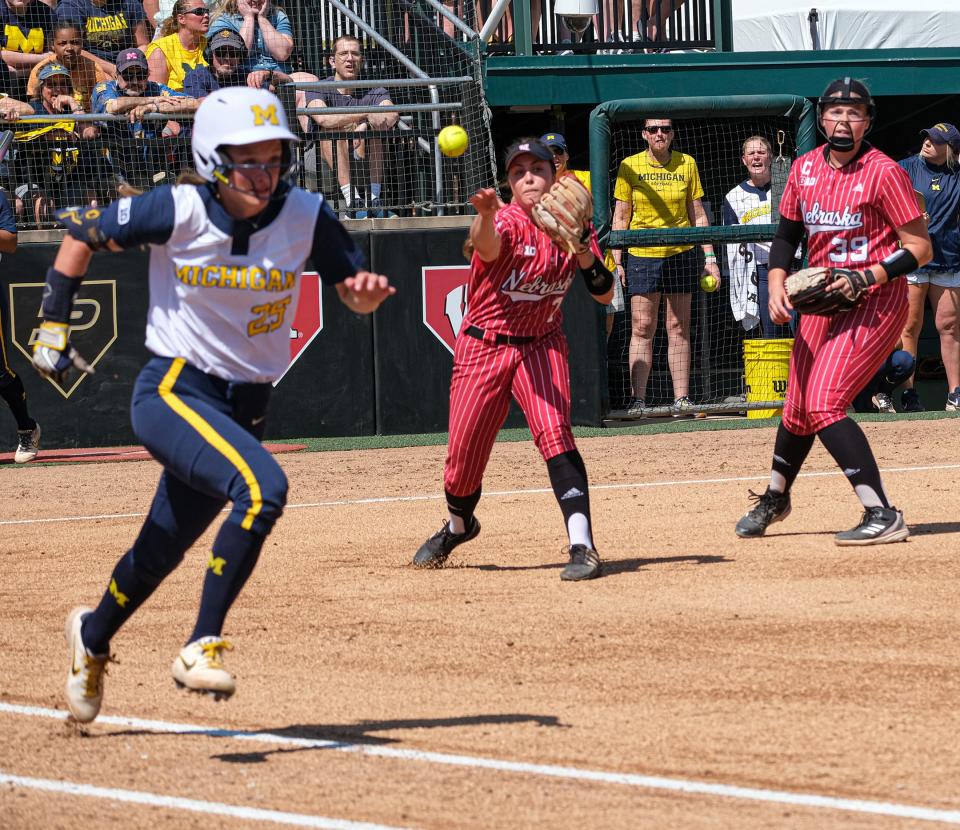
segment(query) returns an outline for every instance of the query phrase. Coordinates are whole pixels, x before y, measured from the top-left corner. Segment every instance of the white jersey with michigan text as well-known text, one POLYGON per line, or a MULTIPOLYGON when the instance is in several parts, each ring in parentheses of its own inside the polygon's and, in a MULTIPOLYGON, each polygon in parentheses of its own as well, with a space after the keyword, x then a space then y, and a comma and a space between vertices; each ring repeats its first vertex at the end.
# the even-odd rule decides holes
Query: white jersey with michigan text
POLYGON ((158 357, 182 358, 201 371, 231 381, 266 383, 281 377, 289 362, 289 333, 298 297, 299 279, 309 259, 325 284, 335 285, 363 268, 363 257, 323 197, 294 187, 273 202, 254 220, 235 220, 225 211, 212 186, 187 184, 157 188, 139 197, 121 199, 107 207, 98 221, 101 234, 125 248, 150 244, 149 279, 150 305, 147 318, 146 347, 158 357))
POLYGON ((150 305, 146 333, 146 347, 157 356, 182 357, 201 370, 222 378, 269 383, 281 375, 289 362, 289 326, 295 311, 298 281, 312 248, 312 234, 303 232, 315 224, 320 203, 317 198, 296 189, 288 195, 278 216, 269 226, 249 235, 249 247, 243 255, 230 253, 235 240, 212 222, 195 186, 174 187, 175 223, 171 237, 164 246, 152 246, 150 260, 150 305))

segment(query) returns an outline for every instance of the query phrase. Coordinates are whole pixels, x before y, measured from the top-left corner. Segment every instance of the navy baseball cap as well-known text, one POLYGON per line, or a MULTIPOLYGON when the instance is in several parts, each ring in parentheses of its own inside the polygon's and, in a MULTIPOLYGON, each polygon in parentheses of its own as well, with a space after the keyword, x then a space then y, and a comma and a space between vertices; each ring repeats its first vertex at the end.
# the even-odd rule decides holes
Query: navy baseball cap
POLYGON ((208 50, 212 52, 223 47, 230 47, 245 53, 247 52, 247 47, 241 36, 236 32, 230 29, 222 29, 209 39, 208 50))
POLYGON ((149 67, 148 62, 144 54, 140 49, 134 48, 130 48, 119 51, 115 63, 118 73, 122 73, 132 67, 138 67, 149 72, 149 67))
POLYGON ((505 158, 505 169, 508 170, 512 162, 521 155, 526 154, 533 155, 535 158, 553 163, 553 154, 549 148, 541 141, 537 139, 521 139, 508 147, 505 158))
POLYGON ((68 69, 60 63, 55 62, 51 62, 40 69, 37 77, 40 82, 44 82, 54 76, 60 75, 69 78, 71 77, 68 69))
POLYGON ((935 143, 946 143, 955 151, 960 152, 960 130, 955 126, 949 123, 941 122, 929 128, 920 131, 920 134, 928 137, 935 143))
POLYGON ((567 151, 567 144, 564 136, 558 133, 546 133, 540 137, 540 141, 547 146, 551 148, 555 147, 565 152, 567 151))

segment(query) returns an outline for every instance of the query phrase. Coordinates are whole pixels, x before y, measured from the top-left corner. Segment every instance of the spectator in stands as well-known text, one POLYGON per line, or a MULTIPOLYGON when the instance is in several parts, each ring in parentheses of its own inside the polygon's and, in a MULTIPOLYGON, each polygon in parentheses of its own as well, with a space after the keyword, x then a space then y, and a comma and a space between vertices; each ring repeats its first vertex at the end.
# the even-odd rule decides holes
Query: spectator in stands
MULTIPOLYGON (((740 321, 745 331, 754 330, 759 323, 761 336, 767 338, 792 338, 793 316, 790 324, 779 325, 772 322, 769 311, 768 268, 770 242, 745 242, 725 246, 730 270, 730 300, 734 318, 740 321)), ((771 177, 772 149, 769 141, 762 136, 752 135, 743 142, 741 159, 749 177, 726 194, 722 209, 722 225, 732 226, 771 224, 771 177)))
POLYGON ((901 343, 880 368, 868 384, 853 401, 854 411, 864 413, 896 414, 896 410, 893 403, 893 393, 897 387, 913 374, 915 365, 914 356, 903 349, 901 343))
MULTIPOLYGON (((644 0, 632 0, 633 22, 637 32, 638 40, 654 43, 664 41, 666 24, 676 11, 684 4, 687 0, 645 0, 646 9, 644 14, 644 0)), ((653 48, 646 51, 660 51, 659 49, 653 48)))
POLYGON ((143 0, 143 6, 145 14, 153 27, 157 30, 161 27, 164 21, 171 15, 175 0, 143 0))
MULTIPOLYGON (((123 134, 113 131, 116 142, 116 177, 120 183, 128 182, 135 171, 157 174, 163 171, 167 164, 170 147, 161 139, 170 139, 180 134, 179 121, 143 120, 144 115, 158 113, 195 113, 199 101, 148 79, 148 61, 140 49, 130 49, 119 52, 116 59, 118 75, 116 80, 100 83, 95 88, 93 98, 94 113, 128 114, 130 122, 123 134)), ((122 129, 122 125, 112 123, 111 127, 122 129)))
MULTIPOLYGON (((570 158, 566 140, 563 135, 556 133, 546 133, 540 137, 540 141, 548 147, 553 153, 557 179, 566 172, 573 174, 592 194, 591 174, 589 170, 577 170, 568 168, 570 158)), ((623 285, 620 279, 615 279, 613 300, 606 306, 606 333, 608 339, 612 333, 616 313, 624 310, 625 305, 623 291, 623 285)), ((613 273, 616 266, 611 250, 606 250, 604 261, 604 266, 613 273)))
MULTIPOLYGON (((395 128, 400 116, 395 112, 376 113, 376 107, 394 105, 386 89, 382 87, 366 90, 346 87, 338 89, 307 93, 308 108, 344 107, 364 108, 355 114, 333 115, 318 114, 310 116, 323 131, 353 132, 358 135, 352 140, 320 141, 321 156, 328 166, 335 171, 346 209, 357 218, 386 215, 381 206, 381 199, 384 165, 384 142, 380 136, 364 137, 366 131, 383 131, 395 128), (370 196, 368 204, 369 213, 360 207, 361 196, 351 179, 350 157, 368 162, 370 196), (336 161, 332 158, 336 147, 336 161)), ((336 81, 354 81, 360 78, 363 59, 360 41, 350 35, 343 35, 334 42, 334 53, 330 60, 336 81)))
MULTIPOLYGON (((645 395, 653 358, 653 343, 662 295, 666 303, 665 318, 668 337, 667 358, 673 385, 673 408, 678 412, 689 412, 695 408, 689 397, 691 299, 702 272, 707 271, 720 281, 720 272, 712 244, 701 245, 707 262, 703 268, 693 244, 662 245, 613 250, 617 277, 625 280, 631 296, 631 335, 629 361, 633 399, 627 410, 629 415, 642 415, 646 407, 645 395)), ((663 228, 708 227, 710 222, 702 202, 703 192, 696 162, 692 157, 671 149, 675 131, 670 119, 650 118, 644 121, 643 133, 648 149, 623 160, 619 167, 614 193, 616 199, 612 230, 663 228)))
POLYGON ((171 16, 163 23, 158 38, 149 44, 144 51, 150 67, 150 80, 176 91, 182 91, 186 73, 200 65, 208 65, 204 54, 207 43, 206 35, 210 24, 210 11, 202 0, 176 0, 171 16))
POLYGON ((0 5, 0 24, 2 28, 0 43, 4 65, 2 82, 0 89, 15 98, 25 97, 27 79, 34 65, 50 55, 51 46, 49 40, 54 22, 53 14, 49 7, 37 0, 1 0, 0 5))
MULTIPOLYGON (((467 23, 472 23, 475 30, 479 32, 483 25, 486 12, 482 3, 477 0, 473 3, 474 17, 472 21, 468 20, 468 10, 471 4, 468 0, 442 0, 444 6, 451 12, 467 23)), ((456 39, 459 32, 450 20, 444 17, 442 24, 443 31, 449 37, 456 39)))
POLYGON ((101 148, 91 149, 83 146, 83 141, 99 137, 99 129, 95 123, 74 122, 69 115, 85 112, 75 97, 69 70, 61 64, 51 63, 42 68, 38 76, 40 83, 40 98, 28 104, 6 98, 0 111, 8 120, 17 120, 20 116, 39 115, 65 116, 56 122, 35 125, 25 124, 25 129, 16 133, 17 155, 12 167, 11 177, 20 185, 16 194, 25 208, 31 200, 36 223, 47 220, 53 207, 71 204, 89 204, 98 202, 104 169, 101 148))
MULTIPOLYGON (((504 12, 497 30, 492 36, 491 41, 508 43, 514 41, 514 26, 509 4, 504 12)), ((530 0, 530 15, 532 35, 532 40, 536 42, 539 35, 542 13, 542 0, 530 0)))
POLYGON ((53 44, 54 54, 46 57, 34 66, 30 74, 27 86, 27 97, 31 99, 39 97, 40 91, 39 71, 46 65, 56 62, 66 67, 69 71, 75 94, 81 106, 89 112, 92 90, 97 83, 108 80, 113 76, 106 71, 113 68, 113 64, 101 61, 84 50, 83 29, 78 22, 59 22, 53 28, 53 44))
MULTIPOLYGON (((140 49, 123 50, 118 54, 116 65, 118 73, 117 79, 97 84, 93 99, 93 110, 98 113, 119 114, 129 113, 132 132, 140 136, 148 136, 157 129, 141 122, 143 115, 162 113, 192 113, 197 109, 198 103, 196 99, 152 81, 148 77, 149 69, 148 60, 140 49)), ((160 122, 153 121, 154 126, 160 122)))
MULTIPOLYGON (((930 263, 907 277, 909 305, 909 314, 903 333, 903 347, 916 358, 926 299, 930 302, 940 339, 941 358, 945 369, 948 391, 945 408, 949 411, 960 410, 960 270, 960 172, 957 167, 960 150, 960 130, 950 123, 939 123, 921 132, 924 138, 920 154, 899 162, 910 177, 914 187, 925 199, 929 233, 933 247, 934 256, 930 263)), ((902 393, 902 406, 904 412, 925 411, 910 376, 902 393)))
POLYGON ((150 31, 142 4, 136 0, 60 0, 56 13, 59 21, 79 22, 85 31, 87 47, 94 56, 112 64, 115 56, 120 50, 145 46, 150 40, 150 31))
MULTIPOLYGON (((273 91, 281 83, 318 81, 318 76, 305 72, 293 72, 290 58, 294 48, 293 30, 287 15, 268 0, 223 0, 221 10, 213 17, 208 35, 210 41, 223 30, 237 33, 243 40, 247 53, 245 68, 248 73, 256 73, 250 85, 255 88, 266 87, 273 91), (272 73, 270 82, 266 82, 267 73, 272 73)), ((307 106, 305 92, 297 91, 295 97, 297 109, 307 106)), ((309 127, 308 118, 301 116, 298 120, 302 129, 305 133, 309 127)))
MULTIPOLYGON (((600 12, 599 19, 594 19, 594 30, 597 34, 600 41, 609 44, 616 44, 621 42, 625 39, 620 28, 623 23, 623 0, 603 0, 599 6, 600 12)), ((613 52, 619 52, 619 49, 614 49, 613 52)))
POLYGON ((208 38, 207 54, 209 59, 209 65, 199 65, 185 75, 183 92, 196 99, 202 99, 220 88, 247 85, 248 74, 245 68, 247 56, 246 46, 239 34, 230 29, 222 29, 208 38))
POLYGON ((553 154, 557 177, 567 172, 572 173, 587 189, 591 189, 590 170, 575 170, 568 168, 570 158, 565 137, 558 133, 546 133, 540 137, 540 141, 548 147, 553 154))
POLYGON ((222 0, 211 22, 208 38, 212 39, 220 30, 231 30, 240 35, 247 49, 247 64, 244 68, 249 72, 260 69, 280 71, 289 74, 292 70, 290 59, 294 46, 293 31, 288 16, 268 0, 222 0))

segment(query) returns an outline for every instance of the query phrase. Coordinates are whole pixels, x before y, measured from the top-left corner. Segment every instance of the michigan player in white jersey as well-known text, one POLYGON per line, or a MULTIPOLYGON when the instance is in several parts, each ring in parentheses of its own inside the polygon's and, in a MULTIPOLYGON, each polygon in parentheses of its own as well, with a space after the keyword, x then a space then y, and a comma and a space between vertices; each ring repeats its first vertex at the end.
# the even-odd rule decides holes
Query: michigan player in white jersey
POLYGON ((210 94, 197 111, 192 141, 195 166, 205 183, 160 187, 139 197, 121 199, 105 209, 69 209, 58 216, 69 231, 47 276, 42 324, 34 351, 34 365, 46 376, 60 376, 72 370, 92 371, 70 343, 68 323, 73 300, 94 250, 114 250, 150 244, 150 297, 145 344, 154 355, 137 377, 131 409, 134 432, 164 469, 149 515, 131 549, 118 561, 97 608, 74 608, 65 623, 69 657, 66 690, 68 708, 77 721, 90 722, 99 712, 111 638, 163 580, 229 501, 233 506, 211 546, 196 625, 171 667, 178 686, 224 698, 235 692, 235 680, 223 665, 223 652, 231 647, 221 636, 226 614, 250 575, 265 539, 284 508, 288 481, 277 463, 261 444, 271 384, 287 366, 289 324, 294 312, 299 277, 308 259, 352 311, 370 313, 395 291, 386 277, 365 271, 362 257, 323 197, 291 186, 293 136, 278 99, 267 91, 236 87, 210 94))

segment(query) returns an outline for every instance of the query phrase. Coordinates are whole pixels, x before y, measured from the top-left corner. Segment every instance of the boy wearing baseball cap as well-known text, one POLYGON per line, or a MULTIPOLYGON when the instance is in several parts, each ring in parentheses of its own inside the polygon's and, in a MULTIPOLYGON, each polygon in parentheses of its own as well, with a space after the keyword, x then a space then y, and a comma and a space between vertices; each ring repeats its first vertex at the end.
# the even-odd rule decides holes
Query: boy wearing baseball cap
POLYGON ((153 120, 142 122, 143 115, 154 113, 182 113, 195 111, 198 105, 196 101, 161 84, 148 80, 149 68, 147 59, 141 49, 132 48, 119 51, 116 59, 117 79, 100 83, 94 88, 93 101, 93 112, 98 113, 119 114, 130 113, 130 129, 136 137, 152 138, 163 122, 153 120))
MULTIPOLYGON (((111 122, 108 127, 116 138, 115 173, 119 183, 126 182, 133 171, 156 173, 169 167, 167 147, 156 141, 158 137, 168 138, 178 135, 181 129, 180 121, 144 117, 157 113, 170 114, 194 112, 199 104, 196 100, 148 79, 149 68, 147 59, 141 49, 129 48, 118 51, 116 59, 117 79, 100 83, 94 89, 92 104, 94 113, 127 114, 130 122, 125 127, 122 123, 111 122)), ((175 147, 181 155, 185 152, 185 147, 175 147)))

